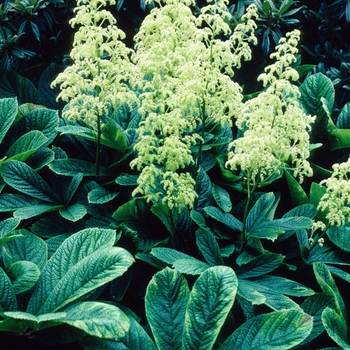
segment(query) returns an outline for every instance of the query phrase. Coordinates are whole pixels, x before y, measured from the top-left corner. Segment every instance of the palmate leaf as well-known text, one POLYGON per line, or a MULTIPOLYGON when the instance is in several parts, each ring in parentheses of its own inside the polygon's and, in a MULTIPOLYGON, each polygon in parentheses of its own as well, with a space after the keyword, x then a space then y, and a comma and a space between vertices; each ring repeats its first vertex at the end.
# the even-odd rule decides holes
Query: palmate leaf
POLYGON ((47 202, 54 203, 59 203, 58 196, 55 192, 46 182, 40 175, 34 172, 34 170, 24 163, 16 160, 6 162, 3 166, 2 171, 2 175, 6 183, 18 191, 27 195, 47 202))
POLYGON ((35 287, 31 298, 28 305, 27 312, 35 315, 53 312, 58 310, 95 289, 120 276, 125 272, 134 261, 130 253, 121 248, 113 247, 116 238, 114 230, 93 228, 83 230, 71 236, 63 242, 47 263, 44 268, 38 282, 35 287))
POLYGON ((204 350, 211 349, 214 344, 222 326, 234 302, 237 290, 237 278, 234 272, 231 268, 224 266, 215 266, 204 271, 196 281, 190 294, 186 310, 185 323, 183 334, 183 338, 182 349, 191 350, 204 350))
POLYGON ((237 329, 219 348, 219 350, 246 349, 250 349, 263 350, 267 349, 272 350, 283 350, 290 349, 299 344, 311 333, 313 322, 312 317, 299 310, 284 310, 267 314, 263 314, 250 319, 237 329))
POLYGON ((184 325, 186 307, 190 292, 187 282, 180 272, 166 268, 155 274, 148 285, 145 299, 146 315, 159 350, 180 350, 182 345, 182 333, 184 325))
POLYGON ((17 100, 16 98, 3 98, 1 99, 0 100, 0 143, 1 143, 16 117, 18 109, 18 105, 17 100))

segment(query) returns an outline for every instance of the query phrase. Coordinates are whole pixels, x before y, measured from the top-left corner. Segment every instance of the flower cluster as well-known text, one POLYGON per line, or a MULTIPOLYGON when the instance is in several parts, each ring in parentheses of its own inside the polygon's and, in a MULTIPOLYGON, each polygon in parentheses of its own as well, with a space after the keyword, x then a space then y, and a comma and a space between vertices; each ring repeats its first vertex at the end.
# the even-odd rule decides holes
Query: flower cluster
POLYGON ((69 103, 62 116, 72 120, 82 120, 93 128, 96 128, 98 118, 108 114, 111 108, 115 108, 126 102, 130 105, 137 102, 136 96, 130 88, 135 78, 136 70, 130 60, 131 51, 121 41, 126 35, 116 27, 116 21, 112 14, 101 8, 109 4, 115 4, 115 0, 93 0, 89 1, 79 0, 75 10, 77 16, 70 21, 71 27, 80 26, 74 37, 73 48, 70 55, 74 63, 56 78, 52 86, 60 85, 61 92, 57 97, 69 103))
POLYGON ((344 225, 346 221, 350 221, 350 183, 348 175, 350 174, 350 157, 347 162, 333 164, 333 172, 330 178, 324 180, 319 184, 323 184, 327 187, 326 192, 322 197, 317 209, 323 211, 327 211, 326 217, 331 226, 340 226, 344 225))
POLYGON ((300 94, 298 88, 290 82, 298 79, 298 73, 290 65, 296 61, 295 55, 300 34, 297 29, 287 34, 286 38, 281 39, 276 52, 270 56, 277 61, 265 69, 265 73, 260 75, 259 78, 267 88, 258 96, 247 101, 236 121, 237 126, 243 136, 233 141, 230 146, 231 150, 228 155, 226 166, 232 170, 241 169, 250 183, 255 185, 262 184, 278 173, 290 163, 293 169, 293 174, 302 183, 304 176, 312 176, 312 170, 307 159, 310 155, 309 138, 309 133, 315 117, 306 115, 299 105, 298 100, 300 94))
POLYGON ((192 12, 190 6, 196 3, 192 0, 159 0, 160 7, 153 9, 145 19, 135 39, 135 54, 133 58, 144 79, 139 84, 143 92, 140 96, 141 106, 139 110, 144 118, 138 130, 139 138, 135 148, 138 156, 131 163, 131 167, 137 167, 141 172, 134 194, 141 193, 149 200, 158 198, 179 209, 187 206, 191 207, 196 197, 195 188, 195 174, 193 169, 200 156, 193 153, 193 146, 203 142, 203 134, 197 130, 204 130, 205 124, 211 122, 221 125, 231 124, 232 119, 238 116, 242 103, 241 87, 231 79, 233 75, 232 67, 239 67, 242 59, 251 59, 248 43, 256 40, 253 34, 255 27, 256 7, 251 6, 247 14, 243 16, 241 23, 233 33, 226 22, 230 15, 226 6, 227 0, 218 0, 202 9, 198 18, 192 12), (149 186, 149 176, 156 176, 161 186, 149 186))

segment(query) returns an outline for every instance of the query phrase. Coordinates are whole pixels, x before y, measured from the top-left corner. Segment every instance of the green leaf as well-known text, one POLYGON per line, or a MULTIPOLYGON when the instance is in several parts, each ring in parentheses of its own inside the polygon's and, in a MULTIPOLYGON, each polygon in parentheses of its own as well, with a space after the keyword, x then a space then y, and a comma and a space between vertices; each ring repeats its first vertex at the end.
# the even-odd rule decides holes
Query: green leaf
MULTIPOLYGON (((0 268, 0 313, 3 311, 13 311, 17 310, 17 303, 14 290, 11 282, 9 278, 1 267, 0 268)), ((1 329, 1 323, 0 325, 0 331, 1 329)))
POLYGON ((56 128, 57 131, 61 133, 61 135, 67 134, 70 135, 80 137, 87 140, 94 142, 98 141, 97 140, 97 131, 91 129, 87 127, 76 125, 66 125, 64 126, 60 126, 56 128))
POLYGON ((309 335, 312 329, 312 317, 299 310, 283 310, 257 316, 247 321, 234 332, 219 348, 219 350, 246 349, 258 349, 281 350, 290 349, 299 344, 309 335))
POLYGON ((260 221, 259 219, 247 233, 247 237, 262 238, 271 239, 269 240, 274 240, 279 236, 277 235, 289 230, 294 231, 302 229, 310 228, 313 222, 310 218, 304 217, 284 217, 286 218, 277 219, 269 221, 260 221))
POLYGON ((119 176, 115 179, 115 181, 116 183, 122 186, 137 186, 137 181, 139 176, 138 175, 124 174, 119 176))
POLYGON ((17 100, 16 98, 0 98, 0 143, 1 143, 16 117, 18 109, 18 105, 17 100))
POLYGON ((335 306, 337 312, 345 316, 347 313, 344 301, 332 276, 326 265, 322 263, 314 263, 313 268, 316 279, 322 290, 324 294, 328 295, 334 298, 335 306))
POLYGON ((300 87, 301 96, 300 99, 304 108, 309 114, 314 115, 320 117, 325 114, 324 107, 321 98, 325 98, 327 103, 327 107, 330 112, 332 112, 334 101, 335 96, 335 92, 332 81, 328 77, 321 73, 317 73, 308 77, 303 83, 300 87))
POLYGON ((127 142, 126 138, 124 134, 117 126, 109 124, 107 124, 102 126, 101 140, 101 144, 112 148, 118 151, 123 153, 126 151, 127 147, 127 142))
POLYGON ((157 203, 151 207, 151 211, 155 216, 159 218, 166 228, 172 235, 175 229, 174 225, 177 221, 177 217, 175 212, 170 210, 168 206, 161 202, 157 203))
POLYGON ((124 336, 112 341, 103 339, 88 337, 84 337, 80 342, 84 349, 87 350, 105 349, 106 350, 134 350, 138 349, 147 350, 157 350, 157 348, 153 342, 150 337, 143 328, 134 318, 130 317, 129 320, 130 324, 128 332, 124 336))
POLYGON ((232 203, 229 195, 227 191, 221 187, 215 184, 212 184, 212 194, 218 206, 225 212, 230 212, 232 209, 232 203))
POLYGON ((307 195, 297 180, 287 171, 285 171, 285 174, 291 197, 293 205, 296 206, 303 204, 309 203, 309 200, 307 195))
POLYGON ((337 120, 336 127, 340 129, 350 129, 350 101, 343 106, 343 107, 339 115, 337 120))
POLYGON ((345 149, 350 147, 350 129, 333 129, 329 134, 329 140, 330 146, 332 151, 341 149, 345 149))
POLYGON ((114 230, 93 228, 83 230, 71 236, 64 241, 53 255, 44 268, 30 300, 29 301, 27 312, 34 314, 41 314, 50 312, 54 312, 58 310, 95 289, 120 276, 127 270, 134 261, 131 255, 124 249, 117 247, 113 247, 116 238, 114 230))
POLYGON ((64 186, 63 191, 63 196, 66 206, 71 201, 79 186, 80 185, 83 178, 83 174, 79 173, 76 173, 72 178, 69 184, 69 186, 64 186))
POLYGON ((350 231, 350 227, 346 226, 331 226, 327 231, 327 235, 330 240, 337 246, 343 250, 347 252, 350 252, 350 243, 349 239, 350 231))
POLYGON ((28 131, 33 130, 38 130, 42 132, 48 139, 53 140, 57 135, 57 131, 56 129, 59 124, 59 120, 58 111, 46 108, 36 108, 26 115, 25 120, 25 126, 28 131))
POLYGON ((206 171, 202 168, 201 168, 197 175, 196 180, 196 191, 198 195, 198 197, 196 203, 196 207, 195 209, 199 211, 211 203, 211 188, 212 184, 208 175, 206 171))
POLYGON ((67 313, 50 313, 42 315, 36 316, 26 312, 16 311, 6 312, 3 314, 8 318, 22 322, 25 325, 33 330, 38 330, 48 328, 57 325, 64 323, 62 321, 65 317, 67 313))
POLYGON ((6 271, 8 275, 11 280, 13 287, 14 293, 17 294, 30 290, 35 284, 39 278, 40 274, 40 270, 37 265, 29 261, 19 261, 12 264, 8 267, 6 271))
POLYGON ((9 160, 13 160, 24 161, 28 159, 32 155, 42 146, 45 144, 48 139, 43 133, 39 131, 33 130, 23 135, 18 139, 14 142, 5 155, 9 160))
POLYGON ((187 302, 190 294, 188 285, 184 277, 177 271, 167 268, 155 274, 147 287, 146 295, 145 299, 146 315, 159 350, 180 350, 182 342, 182 334, 184 325, 187 302))
POLYGON ((183 259, 188 259, 197 260, 197 259, 187 254, 183 253, 171 248, 160 247, 158 248, 154 248, 151 250, 151 254, 157 258, 169 264, 173 264, 176 260, 183 259))
POLYGON ((205 230, 200 228, 196 232, 196 242, 199 249, 207 263, 212 266, 219 265, 224 265, 224 263, 220 251, 219 246, 213 233, 209 230, 205 230))
POLYGON ((9 268, 12 264, 17 262, 26 261, 30 262, 34 264, 41 270, 47 262, 47 247, 46 243, 42 239, 35 235, 25 229, 21 229, 14 232, 20 235, 19 237, 5 245, 5 249, 6 253, 3 253, 3 257, 4 263, 6 268, 9 268))
POLYGON ((6 183, 15 189, 25 194, 42 200, 47 202, 54 203, 58 203, 58 197, 54 190, 49 186, 41 176, 36 173, 26 164, 22 162, 16 160, 12 160, 5 163, 2 170, 2 175, 6 183))
POLYGON ((234 272, 231 268, 223 266, 216 266, 208 269, 197 279, 190 294, 187 306, 185 320, 182 349, 191 350, 207 350, 212 348, 223 324, 234 302, 237 290, 238 281, 234 272))
MULTIPOLYGON (((60 175, 71 176, 81 173, 85 176, 96 176, 96 167, 93 163, 79 159, 74 159, 68 158, 66 159, 58 159, 49 164, 49 168, 56 173, 60 175)), ((100 175, 102 176, 109 175, 108 170, 104 167, 100 165, 100 175)))
MULTIPOLYGON (((10 218, 0 221, 0 240, 2 236, 3 237, 7 236, 9 234, 19 225, 20 221, 18 218, 10 218)), ((1 239, 0 241, 1 243, 1 239)))
POLYGON ((313 327, 312 331, 309 336, 305 339, 303 343, 307 344, 309 342, 318 337, 325 329, 321 319, 322 314, 323 310, 327 307, 333 307, 334 305, 333 298, 329 296, 322 293, 317 293, 307 298, 301 305, 301 307, 305 313, 313 317, 313 327))
POLYGON ((223 212, 219 209, 215 207, 209 206, 205 208, 204 207, 204 211, 210 216, 220 222, 226 225, 233 230, 236 230, 242 232, 243 228, 243 223, 237 219, 232 215, 228 213, 223 212))
POLYGON ((91 190, 88 194, 88 199, 89 203, 98 204, 102 204, 107 203, 111 201, 118 196, 119 192, 115 192, 111 191, 106 188, 102 187, 98 187, 98 188, 91 190))
POLYGON ((46 213, 61 209, 62 205, 54 206, 56 205, 46 204, 32 204, 31 206, 19 208, 14 212, 14 216, 21 219, 21 220, 25 219, 29 219, 46 213))
POLYGON ((86 333, 92 336, 104 339, 114 339, 124 337, 129 328, 129 319, 120 309, 113 305, 107 304, 100 302, 79 302, 81 303, 76 303, 64 309, 66 316, 63 321, 65 323, 82 330, 86 333))
POLYGON ((75 204, 69 205, 68 207, 60 209, 59 212, 62 217, 70 221, 75 222, 81 219, 87 214, 87 210, 85 206, 81 204, 77 203, 75 204))
POLYGON ((274 212, 276 201, 275 195, 271 192, 264 194, 260 196, 249 212, 247 216, 246 223, 246 230, 249 232, 254 231, 257 226, 265 222, 274 212))
POLYGON ((177 270, 182 273, 193 275, 198 275, 205 271, 207 269, 211 267, 210 265, 194 258, 190 258, 192 259, 178 259, 173 263, 173 267, 177 270))
POLYGON ((283 262, 284 258, 282 255, 268 252, 264 252, 266 253, 260 255, 241 267, 237 272, 238 278, 249 278, 256 277, 267 274, 277 269, 283 262))
POLYGON ((343 316, 339 314, 334 310, 328 307, 322 312, 322 321, 327 332, 331 339, 332 339, 340 346, 344 349, 350 349, 350 343, 348 342, 348 338, 347 325, 345 320, 343 316))

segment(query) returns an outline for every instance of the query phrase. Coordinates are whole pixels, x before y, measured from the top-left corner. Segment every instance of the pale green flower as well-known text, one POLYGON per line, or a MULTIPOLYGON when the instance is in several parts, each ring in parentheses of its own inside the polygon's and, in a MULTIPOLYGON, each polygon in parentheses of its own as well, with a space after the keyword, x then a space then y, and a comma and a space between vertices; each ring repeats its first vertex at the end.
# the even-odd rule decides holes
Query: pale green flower
POLYGON ((181 208, 185 205, 191 207, 196 197, 194 190, 196 174, 194 172, 199 155, 193 152, 193 146, 204 141, 201 135, 196 132, 204 128, 206 123, 213 122, 223 126, 232 123, 232 119, 237 117, 242 106, 242 88, 232 80, 233 67, 239 67, 242 59, 251 59, 251 53, 247 43, 256 41, 254 36, 256 12, 256 6, 251 6, 234 33, 226 23, 230 16, 226 0, 218 0, 203 8, 199 17, 194 16, 189 6, 194 5, 194 1, 178 0, 159 0, 160 7, 152 10, 149 16, 145 18, 135 39, 135 53, 132 58, 145 79, 137 85, 144 91, 140 96, 141 104, 139 111, 145 117, 138 130, 139 139, 135 147, 138 156, 131 162, 131 166, 141 170, 138 187, 133 194, 140 193, 153 200, 159 195, 171 208, 181 208), (160 184, 165 192, 154 194, 154 189, 144 182, 150 174, 156 174, 160 184))
POLYGON ((325 211, 327 210, 326 218, 327 218, 331 226, 340 226, 344 225, 346 221, 350 221, 350 182, 349 178, 350 170, 350 157, 347 162, 333 164, 333 172, 330 178, 322 181, 319 183, 325 185, 327 189, 325 194, 323 195, 317 208, 318 210, 325 211))
POLYGON ((56 78, 52 86, 60 85, 61 91, 57 98, 70 103, 63 113, 63 117, 70 120, 82 120, 93 128, 97 128, 98 118, 108 114, 110 108, 114 109, 126 102, 130 106, 139 102, 131 88, 135 83, 137 76, 137 68, 130 62, 130 57, 133 51, 127 48, 121 41, 126 35, 116 27, 116 21, 112 14, 101 8, 109 4, 115 4, 115 0, 93 0, 85 1, 79 0, 75 9, 76 15, 70 22, 73 27, 79 24, 79 28, 75 35, 73 47, 70 55, 74 63, 56 78))
POLYGON ((283 169, 287 163, 291 165, 294 175, 302 183, 304 176, 312 176, 312 170, 307 160, 310 154, 309 145, 309 133, 315 118, 305 114, 299 105, 298 100, 300 94, 298 88, 289 81, 298 79, 298 74, 290 65, 296 60, 295 55, 300 33, 296 30, 286 35, 286 39, 281 40, 276 52, 271 56, 277 61, 265 69, 265 73, 260 75, 258 79, 262 80, 267 89, 254 98, 246 102, 241 110, 236 122, 238 129, 242 130, 243 136, 233 141, 230 146, 231 150, 228 155, 226 166, 232 170, 241 169, 251 184, 262 184, 283 169))

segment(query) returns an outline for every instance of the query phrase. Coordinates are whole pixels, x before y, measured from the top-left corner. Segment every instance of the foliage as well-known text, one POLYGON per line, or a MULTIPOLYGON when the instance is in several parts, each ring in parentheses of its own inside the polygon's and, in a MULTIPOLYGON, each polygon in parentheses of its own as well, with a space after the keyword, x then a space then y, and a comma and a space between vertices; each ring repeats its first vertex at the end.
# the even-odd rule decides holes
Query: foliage
POLYGON ((141 25, 132 49, 123 43, 124 36, 110 12, 123 2, 78 1, 75 18, 70 23, 78 25, 70 65, 55 81, 61 86, 60 96, 67 104, 58 112, 52 101, 55 95, 36 87, 27 79, 12 72, 1 81, 0 116, 0 249, 0 330, 4 336, 18 341, 31 340, 51 344, 72 343, 85 349, 274 349, 349 348, 347 287, 349 282, 349 158, 350 136, 349 105, 339 106, 334 81, 322 73, 310 74, 300 81, 298 73, 310 69, 301 65, 297 50, 300 34, 296 29, 282 37, 258 78, 263 90, 243 95, 239 71, 245 71, 244 60, 254 60, 255 33, 276 16, 276 26, 295 25, 294 16, 305 10, 287 1, 257 3, 248 7, 245 15, 234 16, 246 6, 229 7, 225 0, 199 4, 189 0, 158 0, 141 25))

